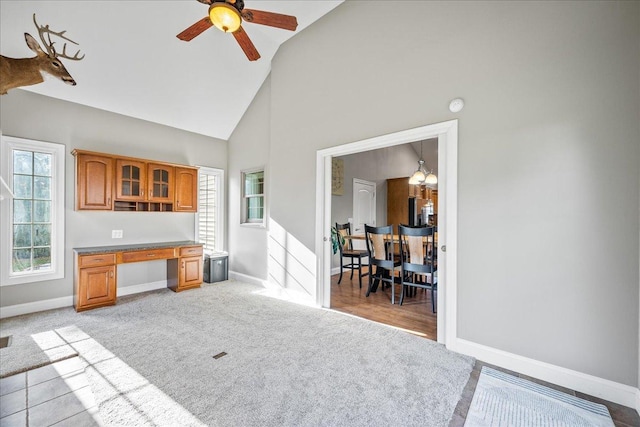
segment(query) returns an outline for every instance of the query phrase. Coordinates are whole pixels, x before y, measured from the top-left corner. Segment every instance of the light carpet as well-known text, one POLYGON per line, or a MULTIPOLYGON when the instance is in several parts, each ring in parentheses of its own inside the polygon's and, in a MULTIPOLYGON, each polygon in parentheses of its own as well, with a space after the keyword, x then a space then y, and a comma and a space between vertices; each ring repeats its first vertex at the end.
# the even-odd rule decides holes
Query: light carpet
POLYGON ((13 335, 16 345, 0 350, 0 359, 14 361, 10 369, 23 369, 42 362, 42 348, 76 351, 87 364, 86 372, 100 409, 100 416, 106 425, 307 426, 447 426, 474 364, 472 358, 448 351, 444 346, 393 328, 331 311, 298 305, 261 295, 262 288, 236 281, 227 281, 180 293, 162 290, 120 298, 117 305, 79 313, 70 308, 14 317, 0 321, 0 333, 13 335), (24 344, 34 335, 41 338, 36 346, 24 344), (214 359, 222 351, 228 355, 214 359))
POLYGON ((613 422, 606 406, 585 400, 485 366, 482 369, 465 422, 465 427, 506 426, 547 427, 551 426, 558 427, 564 426, 571 427, 615 427, 613 422))

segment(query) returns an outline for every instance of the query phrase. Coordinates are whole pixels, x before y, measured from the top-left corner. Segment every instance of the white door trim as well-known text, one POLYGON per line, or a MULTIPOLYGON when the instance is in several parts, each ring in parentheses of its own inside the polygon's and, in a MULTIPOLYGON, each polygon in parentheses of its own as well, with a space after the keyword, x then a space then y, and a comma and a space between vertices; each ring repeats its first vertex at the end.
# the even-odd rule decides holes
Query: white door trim
POLYGON ((437 341, 449 347, 455 345, 457 334, 457 201, 457 168, 458 120, 452 120, 362 140, 317 151, 316 166, 316 212, 315 249, 317 264, 316 303, 324 307, 330 307, 331 237, 331 159, 335 156, 341 156, 413 142, 419 140, 438 137, 438 193, 439 255, 440 265, 445 267, 439 272, 438 307, 437 321, 438 325, 437 341), (442 252, 442 246, 446 246, 446 253, 442 252))

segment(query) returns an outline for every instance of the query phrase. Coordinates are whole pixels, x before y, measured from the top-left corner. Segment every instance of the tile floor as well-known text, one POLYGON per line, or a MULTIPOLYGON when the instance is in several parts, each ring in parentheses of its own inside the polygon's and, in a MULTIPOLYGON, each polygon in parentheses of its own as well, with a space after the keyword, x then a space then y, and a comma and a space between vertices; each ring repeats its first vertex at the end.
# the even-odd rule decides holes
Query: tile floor
MULTIPOLYGON (((63 427, 63 426, 84 427, 102 426, 95 401, 84 372, 85 366, 77 356, 56 363, 5 378, 0 379, 0 427, 50 426, 63 427)), ((640 416, 634 409, 593 397, 478 361, 477 361, 448 427, 462 427, 464 423, 482 367, 485 365, 593 402, 604 404, 608 408, 616 427, 640 427, 640 416)))
POLYGON ((450 422, 449 427, 460 427, 464 426, 466 416, 470 407, 474 392, 483 366, 487 366, 507 373, 545 386, 586 400, 605 405, 608 409, 616 427, 640 427, 640 416, 636 410, 611 402, 607 401, 546 382, 521 374, 479 361, 476 361, 469 380, 467 383, 450 422))
POLYGON ((50 426, 60 427, 65 426, 83 427, 102 426, 98 413, 98 409, 84 371, 85 365, 77 356, 56 363, 15 375, 0 379, 0 427, 50 426))

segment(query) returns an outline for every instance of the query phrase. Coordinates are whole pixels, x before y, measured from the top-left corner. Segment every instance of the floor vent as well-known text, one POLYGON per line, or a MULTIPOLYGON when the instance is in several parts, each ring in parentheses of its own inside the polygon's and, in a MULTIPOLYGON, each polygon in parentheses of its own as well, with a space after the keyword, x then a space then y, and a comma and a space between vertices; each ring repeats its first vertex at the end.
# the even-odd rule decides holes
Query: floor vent
POLYGON ((226 352, 222 352, 220 353, 219 353, 213 356, 213 359, 218 359, 228 354, 226 352))
POLYGON ((0 337, 0 348, 5 348, 10 346, 12 341, 12 336, 7 336, 5 337, 0 337))

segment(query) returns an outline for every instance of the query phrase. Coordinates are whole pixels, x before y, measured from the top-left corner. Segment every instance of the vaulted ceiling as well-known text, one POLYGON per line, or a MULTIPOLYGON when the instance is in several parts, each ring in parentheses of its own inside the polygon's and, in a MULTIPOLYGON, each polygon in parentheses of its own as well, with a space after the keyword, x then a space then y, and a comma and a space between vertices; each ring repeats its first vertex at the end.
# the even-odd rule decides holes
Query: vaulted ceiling
POLYGON ((81 61, 63 60, 64 65, 77 82, 77 86, 64 85, 59 79, 22 88, 44 95, 117 113, 225 140, 230 136, 270 71, 272 59, 281 45, 340 4, 343 0, 285 1, 245 0, 245 7, 296 16, 299 24, 295 32, 244 22, 243 27, 262 57, 257 61, 249 61, 232 35, 212 28, 189 42, 180 41, 175 35, 207 15, 208 6, 195 0, 163 1, 45 1, 39 0, 23 1, 1 0, 0 5, 0 54, 15 58, 35 56, 26 45, 23 33, 30 33, 39 40, 33 20, 34 12, 39 25, 49 25, 53 31, 66 31, 66 36, 77 42, 78 46, 68 44, 68 52, 78 48, 87 56, 81 61))

